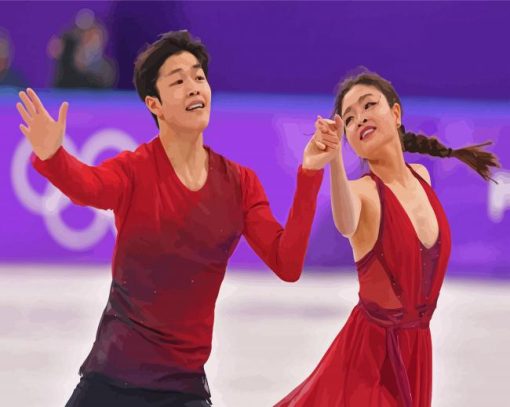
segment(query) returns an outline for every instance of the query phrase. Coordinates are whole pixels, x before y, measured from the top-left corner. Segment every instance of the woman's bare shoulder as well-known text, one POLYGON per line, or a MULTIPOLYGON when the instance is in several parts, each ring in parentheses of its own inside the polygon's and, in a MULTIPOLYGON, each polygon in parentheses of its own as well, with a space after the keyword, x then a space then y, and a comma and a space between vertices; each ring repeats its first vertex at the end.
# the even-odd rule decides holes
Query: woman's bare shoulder
POLYGON ((365 175, 357 179, 351 180, 350 179, 349 183, 353 191, 354 191, 361 196, 365 196, 374 192, 376 188, 376 183, 369 175, 365 175))
POLYGON ((413 169, 416 173, 418 173, 430 186, 431 184, 431 178, 428 170, 424 165, 417 163, 412 163, 414 164, 409 164, 413 169))

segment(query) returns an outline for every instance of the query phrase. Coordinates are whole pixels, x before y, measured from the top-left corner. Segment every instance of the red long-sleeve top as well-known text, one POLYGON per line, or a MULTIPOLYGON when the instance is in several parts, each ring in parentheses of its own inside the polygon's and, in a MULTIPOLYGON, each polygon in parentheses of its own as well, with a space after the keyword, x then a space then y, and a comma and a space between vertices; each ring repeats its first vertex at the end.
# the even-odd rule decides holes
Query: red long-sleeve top
POLYGON ((316 200, 324 172, 298 169, 296 194, 284 229, 275 219, 260 182, 254 172, 227 159, 206 147, 209 154, 209 170, 206 182, 199 191, 190 191, 177 177, 163 147, 160 138, 156 138, 140 146, 133 152, 124 152, 96 166, 85 165, 61 147, 50 159, 42 161, 33 155, 33 166, 75 203, 114 211, 117 234, 112 265, 112 283, 108 302, 102 316, 91 352, 81 367, 80 374, 95 373, 124 386, 187 392, 205 397, 210 395, 203 366, 210 356, 215 304, 228 261, 242 235, 267 265, 284 281, 296 281, 300 276, 316 206, 316 200))

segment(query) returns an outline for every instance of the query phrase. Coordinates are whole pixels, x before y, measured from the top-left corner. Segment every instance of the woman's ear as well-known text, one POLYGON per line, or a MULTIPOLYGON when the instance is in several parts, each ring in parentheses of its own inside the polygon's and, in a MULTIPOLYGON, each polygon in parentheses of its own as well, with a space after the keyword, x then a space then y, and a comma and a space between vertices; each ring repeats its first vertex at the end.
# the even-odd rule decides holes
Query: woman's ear
POLYGON ((392 114, 394 115, 395 121, 397 128, 401 126, 402 123, 401 118, 401 108, 399 104, 397 103, 395 103, 392 108, 392 114))

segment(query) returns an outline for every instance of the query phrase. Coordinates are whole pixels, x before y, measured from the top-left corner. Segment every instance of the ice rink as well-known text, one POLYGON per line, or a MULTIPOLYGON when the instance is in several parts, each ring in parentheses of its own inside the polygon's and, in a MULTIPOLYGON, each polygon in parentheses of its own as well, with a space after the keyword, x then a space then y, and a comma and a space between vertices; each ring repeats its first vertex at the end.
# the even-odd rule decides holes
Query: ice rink
MULTIPOLYGON (((212 357, 206 365, 215 407, 269 407, 284 396, 310 373, 343 325, 357 299, 357 283, 353 270, 324 274, 308 270, 298 283, 290 284, 281 282, 268 271, 253 273, 228 270, 217 305, 212 357)), ((110 280, 109 267, 66 267, 14 266, 2 265, 0 269, 1 304, 0 309, 0 405, 4 407, 19 406, 42 407, 64 406, 78 380, 77 370, 91 348, 101 313, 106 303, 110 280)), ((434 350, 434 378, 433 407, 502 407, 510 405, 510 281, 447 279, 431 326, 434 350)))

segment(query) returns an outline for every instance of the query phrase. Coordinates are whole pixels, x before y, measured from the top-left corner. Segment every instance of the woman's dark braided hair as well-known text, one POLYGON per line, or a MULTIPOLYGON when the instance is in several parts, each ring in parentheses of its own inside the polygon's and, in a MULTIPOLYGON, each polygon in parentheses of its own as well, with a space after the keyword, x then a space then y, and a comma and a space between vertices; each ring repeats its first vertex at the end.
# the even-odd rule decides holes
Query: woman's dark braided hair
MULTIPOLYGON (((446 158, 455 157, 469 166, 477 172, 485 181, 491 180, 495 182, 491 177, 491 167, 501 167, 497 157, 493 154, 484 150, 483 147, 491 145, 493 141, 487 141, 483 143, 456 149, 449 148, 440 142, 437 137, 432 136, 428 136, 407 131, 403 124, 398 128, 403 150, 407 152, 425 154, 442 158, 446 158)), ((403 117, 403 108, 399 97, 390 82, 373 72, 363 70, 361 73, 346 79, 341 83, 336 97, 334 113, 341 114, 343 99, 348 91, 356 85, 362 84, 375 87, 384 94, 390 106, 399 103, 403 117)))

